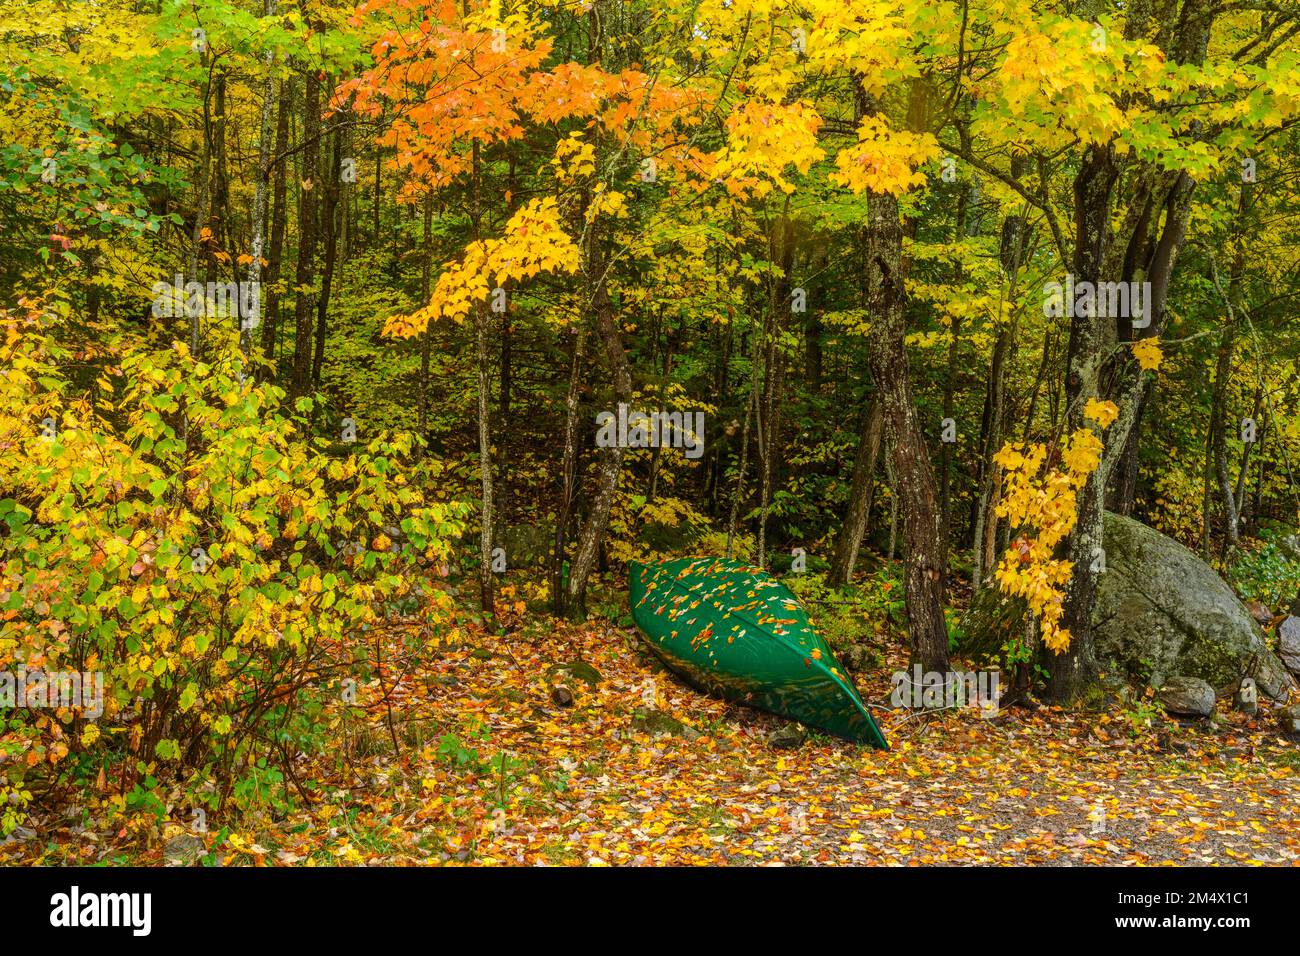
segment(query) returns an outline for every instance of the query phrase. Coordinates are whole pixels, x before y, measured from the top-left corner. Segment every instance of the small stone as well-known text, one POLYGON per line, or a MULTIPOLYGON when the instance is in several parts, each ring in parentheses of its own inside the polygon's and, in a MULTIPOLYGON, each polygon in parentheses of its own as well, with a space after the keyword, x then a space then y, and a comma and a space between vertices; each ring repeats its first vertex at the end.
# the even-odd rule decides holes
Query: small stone
POLYGON ((795 749, 802 745, 806 738, 806 734, 797 724, 787 723, 773 731, 768 738, 769 745, 776 749, 795 749))
POLYGON ((871 647, 865 644, 853 644, 846 648, 842 655, 843 661, 847 669, 856 672, 861 672, 870 669, 875 662, 875 655, 871 647))
POLYGON ((658 710, 646 710, 635 713, 631 723, 632 729, 655 736, 664 735, 672 735, 681 736, 687 739, 694 739, 701 736, 700 732, 683 723, 670 715, 658 710))
POLYGON ((565 677, 571 680, 581 680, 594 690, 602 680, 601 674, 590 664, 581 660, 575 660, 565 663, 554 665, 549 669, 549 673, 553 676, 565 677))
POLYGON ((1250 716, 1256 714, 1258 710, 1258 691, 1252 681, 1248 684, 1244 683, 1233 694, 1233 704, 1235 709, 1250 716))
POLYGON ((1167 713, 1172 715, 1203 718, 1208 716, 1214 711, 1215 697, 1214 688, 1207 682, 1199 678, 1183 676, 1175 676, 1168 679, 1158 692, 1158 697, 1167 713))
POLYGON ((574 703, 575 699, 573 693, 566 687, 562 685, 557 685, 552 689, 551 698, 556 705, 563 707, 571 707, 574 703))
POLYGON ((164 843, 164 860, 166 866, 193 866, 206 851, 206 845, 201 837, 190 834, 179 834, 164 843))

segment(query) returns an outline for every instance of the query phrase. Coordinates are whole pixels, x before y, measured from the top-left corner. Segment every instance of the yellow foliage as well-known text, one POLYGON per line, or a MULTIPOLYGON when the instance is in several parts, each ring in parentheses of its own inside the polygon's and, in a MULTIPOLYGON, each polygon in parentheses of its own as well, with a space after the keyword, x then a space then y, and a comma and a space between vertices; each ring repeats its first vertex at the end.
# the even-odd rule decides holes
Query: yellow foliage
MULTIPOLYGON (((493 289, 545 272, 573 273, 579 267, 579 249, 561 227, 555 198, 532 199, 513 215, 501 238, 476 241, 467 248, 461 261, 450 263, 439 277, 427 306, 411 315, 391 317, 385 325, 384 334, 410 338, 423 332, 431 321, 442 319, 463 321, 474 307, 486 302, 493 289)), ((621 208, 621 196, 613 194, 604 201, 611 211, 621 208), (613 196, 618 196, 619 204, 614 203, 613 196)))
POLYGON ((822 118, 813 107, 803 102, 784 104, 751 100, 729 117, 726 124, 729 136, 727 146, 715 156, 712 171, 714 178, 724 182, 731 195, 763 197, 775 186, 785 193, 792 193, 795 185, 785 178, 785 170, 791 166, 800 173, 806 173, 811 165, 825 156, 816 139, 822 118))
MULTIPOLYGON (((1006 443, 993 459, 1005 472, 1005 492, 996 509, 997 516, 1006 518, 1021 532, 1004 556, 994 575, 1002 591, 1023 598, 1037 619, 1044 644, 1056 654, 1068 648, 1070 640, 1069 630, 1060 626, 1063 609, 1063 590, 1073 570, 1072 562, 1052 556, 1055 548, 1073 529, 1077 521, 1077 494, 1100 463, 1103 444, 1091 427, 1077 429, 1063 445, 1059 465, 1043 468, 1049 450, 1042 444, 1006 443)), ((1113 403, 1089 401, 1084 414, 1105 427, 1119 414, 1113 403)))
POLYGON ((1043 136, 1041 129, 1052 129, 1040 120, 1047 115, 1086 143, 1102 142, 1131 125, 1129 119, 1112 94, 1129 67, 1123 53, 1132 47, 1133 59, 1152 55, 1150 50, 1125 43, 1119 30, 1106 31, 1097 25, 1064 16, 1036 22, 1008 24, 1010 36, 997 78, 996 92, 1002 99, 999 120, 1020 130, 1022 119, 1026 129, 1043 136))
POLYGON ((940 148, 931 134, 891 130, 886 122, 877 116, 868 116, 862 120, 858 131, 859 143, 840 152, 835 159, 839 171, 831 175, 831 179, 857 193, 866 190, 898 196, 925 182, 925 175, 915 170, 919 165, 938 157, 940 148))
POLYGON ((588 207, 586 216, 588 221, 593 221, 598 215, 607 215, 615 217, 621 217, 627 215, 625 194, 607 188, 602 182, 592 190, 592 196, 588 207))
POLYGON ((595 170, 595 146, 580 133, 574 133, 558 143, 551 162, 557 181, 564 183, 592 174, 595 170))
POLYGON ((1118 410, 1114 403, 1109 401, 1099 401, 1090 398, 1085 404, 1084 413, 1085 417, 1097 422, 1103 428, 1108 427, 1118 417, 1118 410))

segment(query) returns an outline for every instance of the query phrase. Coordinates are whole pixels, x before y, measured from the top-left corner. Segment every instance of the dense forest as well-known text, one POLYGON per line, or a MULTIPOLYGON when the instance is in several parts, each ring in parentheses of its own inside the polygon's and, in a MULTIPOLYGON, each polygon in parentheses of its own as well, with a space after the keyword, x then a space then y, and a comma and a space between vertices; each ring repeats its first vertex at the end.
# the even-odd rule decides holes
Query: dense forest
POLYGON ((1300 575, 1300 7, 1289 0, 63 0, 0 0, 0 668, 0 859, 33 862, 943 862, 1296 861, 1300 575), (694 692, 643 647, 629 569, 689 555, 734 562, 789 587, 873 711, 893 749, 871 750, 694 692), (958 674, 1000 672, 992 715, 925 696, 889 703, 900 674, 958 674), (1035 800, 1055 801, 1050 778, 1078 795, 1047 839, 1035 800), (909 811, 874 812, 919 773, 933 786, 909 811), (1026 822, 1005 835, 980 812, 1010 799, 1026 822), (77 677, 83 699, 61 698, 54 674, 77 677), (1089 761, 1121 769, 1130 802, 1089 761), (1246 809, 1211 796, 1231 780, 1246 809))

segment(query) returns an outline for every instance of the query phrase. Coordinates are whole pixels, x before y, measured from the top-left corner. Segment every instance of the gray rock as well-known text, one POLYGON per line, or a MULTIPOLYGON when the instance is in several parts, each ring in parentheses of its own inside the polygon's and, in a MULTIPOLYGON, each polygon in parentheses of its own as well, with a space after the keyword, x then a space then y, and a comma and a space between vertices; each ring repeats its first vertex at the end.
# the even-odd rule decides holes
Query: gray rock
POLYGON ((1256 714, 1258 710, 1258 690, 1251 679, 1243 679, 1242 685, 1233 693, 1233 704, 1235 709, 1250 716, 1256 714))
POLYGON ((846 668, 855 672, 860 672, 868 670, 876 663, 877 655, 870 645, 860 643, 851 645, 844 649, 840 656, 846 668))
POLYGON ((796 723, 786 723, 770 733, 768 737, 768 742, 771 747, 778 749, 795 749, 802 745, 806 738, 805 732, 796 723))
MULTIPOLYGON (((1184 546, 1136 521, 1107 512, 1104 526, 1105 572, 1100 574, 1092 621, 1097 654, 1104 668, 1118 672, 1129 684, 1159 686, 1173 675, 1199 678, 1215 688, 1235 687, 1242 677, 1253 677, 1262 694, 1277 699, 1295 685, 1283 664, 1269 648, 1263 631, 1223 579, 1184 546)), ((989 586, 977 593, 963 622, 963 650, 977 658, 996 658, 1008 635, 1023 634, 1024 604, 989 586)))
POLYGON ((572 707, 576 699, 570 689, 562 685, 558 685, 553 688, 551 694, 551 699, 556 705, 564 707, 572 707))
POLYGON ((1294 535, 1289 535, 1278 541, 1278 549, 1288 558, 1295 561, 1300 561, 1300 536, 1294 535))
POLYGON ((1300 617, 1288 616, 1278 627, 1280 661, 1293 673, 1300 674, 1300 617))
POLYGON ((1280 709, 1277 713, 1277 718, 1281 731, 1291 735, 1300 736, 1300 703, 1280 709))
POLYGON ((570 662, 553 665, 548 670, 552 677, 566 678, 570 680, 580 680, 586 683, 590 688, 595 689, 602 680, 602 676, 596 668, 582 660, 575 660, 570 662))
POLYGON ((1213 713, 1215 702, 1215 690, 1209 683, 1199 678, 1184 676, 1175 676, 1167 680, 1158 692, 1158 698, 1167 713, 1178 716, 1195 717, 1208 717, 1213 713))
POLYGON ((699 732, 666 713, 656 710, 644 710, 638 712, 634 715, 631 723, 632 729, 655 736, 666 735, 682 736, 688 739, 694 739, 701 736, 699 732))
POLYGON ((190 866, 196 864, 199 859, 206 851, 206 845, 203 839, 191 834, 180 834, 166 841, 164 845, 164 860, 166 866, 190 866))

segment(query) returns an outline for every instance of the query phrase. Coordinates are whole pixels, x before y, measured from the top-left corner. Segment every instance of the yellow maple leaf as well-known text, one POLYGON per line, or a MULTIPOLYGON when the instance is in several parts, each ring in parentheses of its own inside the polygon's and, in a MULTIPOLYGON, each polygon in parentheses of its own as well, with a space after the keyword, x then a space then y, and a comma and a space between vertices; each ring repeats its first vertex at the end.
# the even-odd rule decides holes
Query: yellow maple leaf
POLYGON ((1006 470, 1014 471, 1020 468, 1025 462, 1025 458, 1020 452, 1018 443, 1006 443, 999 452, 994 455, 993 461, 1006 470))
POLYGON ((1090 398, 1085 404, 1084 413, 1085 417, 1097 422, 1103 429, 1113 423, 1118 416, 1118 407, 1111 401, 1098 401, 1090 398))
POLYGON ((1149 337, 1134 342, 1132 347, 1134 356, 1144 371, 1157 371, 1163 359, 1158 337, 1149 337))

